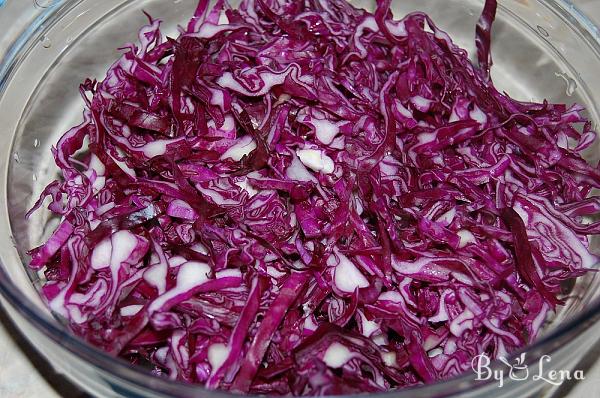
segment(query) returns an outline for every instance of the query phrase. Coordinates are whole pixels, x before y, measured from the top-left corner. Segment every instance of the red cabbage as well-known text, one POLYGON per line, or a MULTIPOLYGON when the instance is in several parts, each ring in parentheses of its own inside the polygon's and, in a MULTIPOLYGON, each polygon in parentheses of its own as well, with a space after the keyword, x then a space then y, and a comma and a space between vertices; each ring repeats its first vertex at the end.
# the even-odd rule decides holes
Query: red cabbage
POLYGON ((600 197, 589 196, 593 188, 600 188, 600 169, 585 162, 580 154, 594 142, 595 134, 581 106, 517 101, 496 90, 491 80, 491 32, 497 2, 488 0, 476 28, 477 66, 423 12, 393 19, 389 0, 379 2, 374 15, 340 0, 244 0, 237 10, 218 0, 213 9, 203 0, 177 39, 163 37, 157 18, 141 29, 138 44, 128 44, 103 81, 87 80, 80 87, 85 102, 84 121, 66 133, 52 150, 63 177, 46 187, 32 212, 50 195, 49 209, 62 220, 47 242, 31 251, 31 267, 45 274, 43 293, 53 311, 68 321, 73 331, 95 345, 170 378, 237 392, 282 395, 323 395, 381 391, 432 382, 467 370, 474 356, 484 352, 496 359, 537 338, 549 313, 562 303, 561 285, 586 273, 598 260, 589 250, 589 235, 600 234, 600 224, 585 221, 600 212, 600 197))

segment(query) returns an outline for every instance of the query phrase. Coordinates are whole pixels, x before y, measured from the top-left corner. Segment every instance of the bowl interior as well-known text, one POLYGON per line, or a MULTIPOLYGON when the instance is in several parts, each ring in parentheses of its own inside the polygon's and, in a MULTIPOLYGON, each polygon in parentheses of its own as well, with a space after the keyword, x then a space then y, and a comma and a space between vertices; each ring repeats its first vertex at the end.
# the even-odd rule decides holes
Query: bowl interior
MULTIPOLYGON (((39 274, 26 270, 25 264, 29 261, 26 251, 44 241, 56 225, 57 221, 47 210, 39 210, 27 221, 24 216, 48 183, 58 177, 50 149, 64 132, 82 120, 83 102, 78 93, 78 85, 89 77, 101 80, 108 66, 119 57, 118 47, 137 40, 137 31, 147 20, 141 10, 163 19, 163 33, 175 37, 178 24, 183 23, 193 14, 196 1, 139 0, 135 1, 115 0, 65 2, 55 10, 56 15, 44 28, 33 35, 4 89, 0 104, 0 118, 5 142, 1 154, 7 165, 7 170, 1 181, 6 197, 4 210, 10 223, 0 230, 0 257, 4 268, 24 295, 43 310, 47 312, 37 292, 41 280, 39 274)), ((588 29, 563 6, 564 2, 508 0, 502 2, 493 35, 494 77, 495 85, 517 99, 566 103, 580 103, 586 106, 589 118, 596 124, 600 119, 600 79, 596 73, 600 68, 599 46, 588 29)), ((394 13, 398 17, 415 10, 424 11, 461 46, 473 54, 475 27, 482 5, 480 0, 398 0, 393 2, 394 13)), ((571 298, 548 326, 549 330, 566 318, 581 311, 600 291, 595 274, 590 273, 568 288, 571 298)), ((600 156, 600 149, 596 146, 586 154, 590 161, 597 165, 600 156)), ((357 5, 372 9, 375 1, 353 1, 357 5)), ((600 251, 600 239, 594 238, 591 244, 600 251)))

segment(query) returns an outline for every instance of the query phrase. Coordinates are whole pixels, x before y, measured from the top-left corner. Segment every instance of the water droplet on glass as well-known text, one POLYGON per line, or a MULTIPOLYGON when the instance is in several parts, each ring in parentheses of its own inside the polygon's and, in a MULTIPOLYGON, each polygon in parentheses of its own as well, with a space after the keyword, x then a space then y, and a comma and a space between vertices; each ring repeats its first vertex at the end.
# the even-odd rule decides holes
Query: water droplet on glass
POLYGON ((34 3, 34 7, 39 8, 47 8, 53 5, 53 2, 54 4, 56 0, 34 0, 33 3, 34 3))
POLYGON ((555 73, 556 76, 561 78, 565 81, 567 85, 566 90, 565 92, 567 96, 572 96, 575 92, 578 86, 577 87, 577 82, 565 72, 561 72, 563 73, 555 73))
POLYGON ((38 148, 40 145, 40 140, 37 138, 35 138, 33 142, 33 144, 34 148, 38 148))
POLYGON ((537 28, 538 32, 544 37, 549 37, 549 35, 548 31, 544 28, 542 26, 538 25, 537 28))
POLYGON ((40 41, 43 47, 46 48, 50 48, 52 45, 50 38, 47 37, 49 36, 43 35, 40 41))
POLYGON ((18 163, 20 162, 20 158, 18 152, 14 152, 13 157, 14 161, 18 163))
POLYGON ((572 96, 575 92, 577 88, 577 84, 575 80, 574 79, 570 79, 567 86, 566 93, 568 96, 572 96))
POLYGON ((37 181, 37 175, 35 173, 32 175, 32 179, 34 182, 37 181))
POLYGON ((73 37, 68 37, 66 40, 66 44, 70 44, 74 39, 73 37))

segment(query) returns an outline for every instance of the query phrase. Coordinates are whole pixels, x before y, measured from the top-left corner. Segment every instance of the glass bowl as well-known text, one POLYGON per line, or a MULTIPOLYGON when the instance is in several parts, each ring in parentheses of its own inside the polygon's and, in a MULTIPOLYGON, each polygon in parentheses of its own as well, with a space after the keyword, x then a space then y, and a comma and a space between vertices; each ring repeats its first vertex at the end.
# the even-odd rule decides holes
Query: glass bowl
MULTIPOLYGON (((163 19, 165 33, 174 35, 178 24, 192 16, 197 0, 20 0, 0 3, 0 26, 6 27, 0 35, 0 132, 5 141, 0 150, 0 300, 19 329, 51 364, 84 390, 99 396, 156 397, 226 397, 230 394, 150 376, 148 372, 98 350, 73 335, 50 314, 38 293, 39 275, 27 270, 26 250, 41 243, 55 225, 47 212, 39 211, 26 223, 24 216, 47 183, 57 176, 50 149, 62 133, 81 120, 82 103, 77 88, 86 77, 103 78, 103 74, 119 54, 116 47, 137 39, 137 30, 146 20, 142 10, 163 19)), ((494 78, 496 85, 518 99, 585 104, 590 119, 597 125, 600 120, 600 40, 596 27, 569 2, 553 0, 502 0, 493 34, 494 78)), ((555 386, 534 377, 543 363, 545 373, 551 369, 570 370, 598 339, 600 312, 600 279, 590 272, 573 286, 565 286, 569 301, 547 324, 541 337, 514 357, 526 352, 522 366, 528 366, 530 377, 519 382, 506 376, 502 389, 494 378, 476 381, 476 374, 468 372, 455 378, 429 385, 379 394, 383 397, 427 397, 534 396, 550 392, 555 386)), ((392 6, 397 16, 416 10, 424 11, 461 46, 474 54, 474 30, 483 2, 475 0, 396 0, 392 6)), ((597 165, 600 155, 597 147, 588 151, 587 158, 597 165)), ((353 1, 360 6, 373 9, 375 1, 353 1)), ((502 363, 494 362, 491 368, 508 371, 502 363)), ((592 241, 593 247, 600 248, 600 238, 592 241)))

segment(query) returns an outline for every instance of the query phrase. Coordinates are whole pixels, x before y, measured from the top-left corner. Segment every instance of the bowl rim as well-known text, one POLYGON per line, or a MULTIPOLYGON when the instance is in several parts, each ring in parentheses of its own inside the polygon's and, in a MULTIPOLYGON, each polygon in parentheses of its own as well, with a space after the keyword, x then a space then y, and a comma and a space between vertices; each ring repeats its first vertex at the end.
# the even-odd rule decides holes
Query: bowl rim
MULTIPOLYGON (((210 390, 201 385, 182 382, 154 376, 140 367, 132 365, 119 357, 114 357, 87 342, 49 319, 48 314, 42 311, 28 299, 21 296, 17 287, 10 282, 10 278, 4 269, 0 266, 0 299, 5 299, 9 306, 9 314, 14 310, 40 332, 55 343, 63 347, 76 357, 83 359, 103 374, 121 379, 143 390, 151 389, 153 393, 181 396, 205 396, 231 398, 239 395, 220 390, 210 390)), ((535 365, 545 352, 544 347, 551 347, 554 351, 565 343, 574 339, 585 333, 591 326, 600 321, 600 298, 596 298, 585 309, 529 345, 510 354, 509 361, 520 356, 524 352, 532 353, 526 360, 525 365, 535 365)), ((43 9, 33 22, 9 48, 0 63, 0 97, 6 84, 10 79, 12 70, 24 55, 20 52, 27 49, 41 28, 50 26, 71 8, 86 0, 55 0, 51 5, 43 9)), ((490 388, 496 390, 495 380, 475 380, 474 374, 466 371, 456 376, 429 384, 415 386, 373 394, 381 398, 399 398, 441 396, 448 397, 462 395, 466 389, 475 392, 480 392, 490 388)), ((589 45, 594 45, 600 55, 600 31, 591 19, 569 0, 537 0, 558 13, 563 18, 567 18, 579 25, 592 41, 589 45)), ((489 366, 493 369, 503 364, 496 360, 489 366)), ((358 395, 338 395, 339 398, 358 395)), ((20 330, 24 337, 29 337, 20 330)), ((506 385, 512 381, 507 379, 506 385)))

